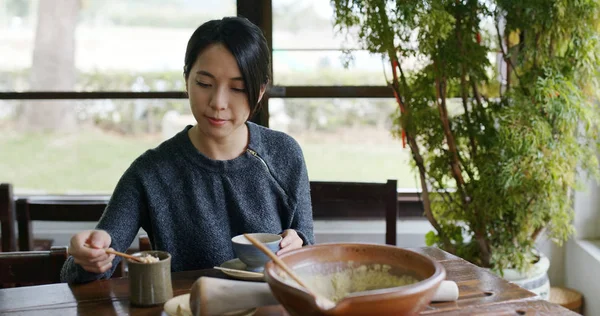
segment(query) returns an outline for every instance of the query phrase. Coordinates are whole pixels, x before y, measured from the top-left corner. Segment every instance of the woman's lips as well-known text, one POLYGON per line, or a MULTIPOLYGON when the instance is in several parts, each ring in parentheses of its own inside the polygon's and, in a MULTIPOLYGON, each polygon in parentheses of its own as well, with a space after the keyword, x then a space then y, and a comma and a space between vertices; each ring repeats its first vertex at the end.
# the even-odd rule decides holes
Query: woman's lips
POLYGON ((220 126, 224 125, 227 121, 227 120, 215 118, 209 117, 207 117, 208 122, 212 125, 215 126, 220 126))

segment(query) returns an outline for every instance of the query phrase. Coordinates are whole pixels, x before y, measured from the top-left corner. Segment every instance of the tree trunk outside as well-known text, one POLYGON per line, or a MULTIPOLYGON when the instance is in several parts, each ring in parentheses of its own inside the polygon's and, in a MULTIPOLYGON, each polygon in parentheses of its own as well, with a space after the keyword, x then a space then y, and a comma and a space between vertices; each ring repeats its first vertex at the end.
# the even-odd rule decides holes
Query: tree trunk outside
MULTIPOLYGON (((74 90, 76 73, 75 64, 75 34, 80 6, 80 0, 59 0, 47 1, 39 1, 38 17, 30 81, 30 90, 35 91, 70 91, 74 90)), ((23 108, 20 127, 28 131, 61 131, 66 132, 75 130, 77 126, 75 104, 67 100, 49 100, 47 101, 28 101, 23 108)))

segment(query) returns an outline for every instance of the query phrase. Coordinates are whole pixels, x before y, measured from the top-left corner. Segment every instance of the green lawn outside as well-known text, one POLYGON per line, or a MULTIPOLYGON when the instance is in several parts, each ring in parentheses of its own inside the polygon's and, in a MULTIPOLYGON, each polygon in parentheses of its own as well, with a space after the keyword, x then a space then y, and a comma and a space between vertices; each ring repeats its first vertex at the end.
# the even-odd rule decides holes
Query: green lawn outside
MULTIPOLYGON (((13 183, 16 193, 47 193, 52 194, 75 193, 111 193, 119 178, 133 160, 146 150, 154 147, 162 141, 159 137, 128 137, 96 131, 87 131, 71 135, 32 134, 4 133, 0 137, 0 181, 13 183)), ((397 140, 378 144, 340 144, 330 140, 319 143, 312 136, 310 141, 298 137, 298 141, 302 146, 311 180, 332 181, 384 182, 388 179, 397 179, 399 188, 412 188, 416 186, 415 177, 408 164, 409 149, 402 149, 397 140)))
POLYGON ((408 163, 410 157, 408 149, 402 149, 400 145, 379 145, 317 144, 302 144, 309 174, 310 180, 329 181, 384 182, 388 179, 397 179, 399 188, 416 188, 415 176, 408 163))
POLYGON ((16 191, 34 192, 41 191, 48 193, 104 193, 111 192, 119 178, 133 160, 147 149, 155 146, 158 141, 150 139, 127 138, 103 133, 91 132, 86 132, 75 135, 62 136, 35 134, 8 136, 0 138, 0 174, 3 182, 13 183, 16 191))

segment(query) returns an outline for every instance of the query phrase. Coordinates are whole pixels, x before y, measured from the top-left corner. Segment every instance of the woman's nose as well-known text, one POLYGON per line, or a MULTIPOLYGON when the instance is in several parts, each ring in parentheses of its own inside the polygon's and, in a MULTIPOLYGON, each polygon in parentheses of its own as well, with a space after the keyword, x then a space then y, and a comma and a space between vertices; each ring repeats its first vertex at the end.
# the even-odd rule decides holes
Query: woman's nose
POLYGON ((228 104, 228 92, 226 89, 222 88, 217 88, 212 96, 210 104, 210 107, 215 110, 223 110, 227 108, 228 104))

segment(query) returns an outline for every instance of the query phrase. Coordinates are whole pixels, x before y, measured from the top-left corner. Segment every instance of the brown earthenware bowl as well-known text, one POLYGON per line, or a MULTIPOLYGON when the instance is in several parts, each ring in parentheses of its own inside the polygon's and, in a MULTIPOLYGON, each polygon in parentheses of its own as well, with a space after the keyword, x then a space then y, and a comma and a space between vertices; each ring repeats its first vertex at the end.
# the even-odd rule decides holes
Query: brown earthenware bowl
POLYGON ((341 299, 333 309, 325 310, 318 307, 313 296, 304 289, 296 284, 291 284, 285 278, 285 272, 271 260, 265 266, 265 278, 269 285, 274 296, 291 315, 416 315, 427 307, 440 284, 445 279, 446 273, 442 265, 428 257, 409 250, 387 245, 371 244, 337 243, 339 244, 322 244, 309 246, 281 255, 281 259, 292 269, 301 275, 307 276, 307 273, 327 275, 340 268, 347 267, 350 261, 354 266, 379 264, 391 266, 390 273, 397 276, 410 275, 421 281, 412 284, 384 289, 377 289, 354 294, 341 299))

